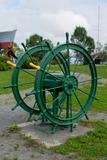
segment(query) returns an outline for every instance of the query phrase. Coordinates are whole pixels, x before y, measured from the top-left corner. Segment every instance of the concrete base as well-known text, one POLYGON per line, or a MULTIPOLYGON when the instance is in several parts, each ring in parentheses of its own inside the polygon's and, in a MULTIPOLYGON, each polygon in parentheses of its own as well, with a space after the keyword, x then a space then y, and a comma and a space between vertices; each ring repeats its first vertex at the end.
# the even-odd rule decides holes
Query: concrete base
POLYGON ((52 125, 51 124, 47 125, 41 125, 35 122, 25 122, 27 123, 18 124, 18 125, 21 129, 22 133, 26 135, 26 136, 30 136, 31 138, 35 140, 40 144, 46 145, 44 146, 47 148, 48 148, 60 145, 64 143, 67 139, 81 135, 82 135, 88 132, 88 131, 93 130, 93 128, 89 128, 79 125, 81 124, 76 124, 76 128, 74 128, 73 132, 70 131, 70 127, 62 127, 58 126, 55 134, 53 134, 51 133, 51 129, 52 125))

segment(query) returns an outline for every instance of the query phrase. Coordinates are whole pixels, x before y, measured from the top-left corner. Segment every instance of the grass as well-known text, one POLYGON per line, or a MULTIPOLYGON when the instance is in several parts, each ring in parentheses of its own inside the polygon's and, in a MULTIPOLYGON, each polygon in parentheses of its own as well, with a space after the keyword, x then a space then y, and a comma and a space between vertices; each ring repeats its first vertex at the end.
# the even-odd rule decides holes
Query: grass
POLYGON ((8 89, 4 90, 3 87, 7 85, 10 85, 11 83, 12 70, 7 70, 9 71, 0 71, 0 94, 10 93, 11 91, 11 89, 8 89))
MULTIPOLYGON (((103 66, 102 65, 98 65, 96 66, 98 77, 105 78, 107 78, 107 65, 103 66)), ((82 72, 81 71, 85 74, 88 74, 89 72, 89 68, 88 67, 84 65, 80 65, 78 68, 78 71, 82 72)), ((72 66, 71 65, 71 67, 72 67, 72 66)))
POLYGON ((94 100, 93 105, 92 103, 91 111, 100 112, 107 112, 107 84, 103 86, 98 86, 97 91, 96 97, 100 100, 94 100))
POLYGON ((101 76, 103 78, 107 78, 107 65, 103 66, 99 66, 101 65, 97 66, 97 72, 98 76, 101 76))
POLYGON ((4 156, 3 160, 18 160, 20 159, 16 156, 12 158, 8 158, 10 157, 7 155, 5 156, 4 156))
MULTIPOLYGON (((3 90, 3 87, 7 85, 10 85, 11 83, 12 70, 8 70, 10 71, 0 71, 0 94, 10 93, 11 91, 12 90, 8 89, 3 90)), ((97 72, 99 77, 106 78, 107 78, 107 66, 97 66, 96 69, 97 67, 97 72)), ((26 73, 25 74, 22 70, 22 73, 20 75, 21 82, 30 82, 34 81, 34 78, 26 73)), ((89 71, 88 67, 83 65, 79 65, 78 70, 78 72, 83 72, 81 73, 88 74, 89 72, 89 71)), ((22 90, 23 89, 25 89, 31 87, 30 85, 26 86, 28 85, 22 87, 21 85, 22 90)), ((54 66, 54 70, 55 72, 58 68, 57 66, 54 66)), ((72 64, 71 67, 72 68, 73 68, 72 64)), ((34 71, 31 72, 34 73, 34 71)), ((52 68, 53 70, 53 67, 52 68)))
MULTIPOLYGON (((97 93, 96 97, 99 98, 99 101, 95 100, 93 104, 92 103, 91 111, 100 112, 107 111, 107 97, 106 99, 107 91, 107 85, 101 85, 101 84, 98 86, 97 93)), ((2 89, 3 86, 6 86, 6 84, 11 84, 11 80, 12 70, 8 70, 10 71, 6 71, 0 72, 0 94, 4 94, 12 92, 11 89, 2 89)), ((34 81, 34 78, 26 73, 22 72, 21 71, 20 78, 21 82, 27 82, 31 81, 30 82, 34 81)), ((105 77, 106 79, 107 73, 107 66, 97 66, 97 71, 100 75, 101 77, 105 77)), ((31 85, 23 85, 19 87, 20 89, 21 90, 26 89, 32 86, 34 84, 29 84, 31 85)), ((79 98, 81 95, 81 98, 82 101, 83 103, 86 97, 86 95, 85 95, 80 92, 78 96, 79 98)), ((84 69, 84 73, 87 73, 88 72, 87 67, 85 67, 81 65, 80 64, 79 69, 82 70, 84 69)), ((51 101, 51 99, 48 95, 48 101, 51 101)), ((57 69, 57 65, 56 68, 53 69, 55 70, 57 69)), ((34 71, 31 72, 34 73, 34 71)), ((87 90, 87 89, 88 88, 84 89, 87 90)), ((85 85, 84 88, 86 87, 85 85)), ((74 102, 75 104, 75 101, 74 102)))
MULTIPOLYGON (((90 124, 94 127, 96 127, 97 128, 93 131, 88 132, 86 135, 80 136, 73 138, 69 139, 66 143, 57 147, 51 148, 51 150, 57 153, 63 154, 64 155, 69 154, 73 152, 73 153, 77 153, 78 157, 74 160, 100 160, 107 159, 107 124, 105 122, 101 121, 97 121, 93 122, 89 122, 89 127, 90 125, 90 124)), ((88 126, 88 122, 86 125, 88 126)))
MULTIPOLYGON (((96 66, 98 77, 107 78, 107 65, 98 65, 96 66)), ((86 65, 79 65, 77 68, 78 72, 80 72, 84 74, 89 74, 89 67, 86 65)), ((56 65, 52 67, 50 68, 55 71, 59 69, 57 65, 56 65)), ((74 70, 75 66, 73 65, 71 65, 72 72, 74 70)))
MULTIPOLYGON (((97 91, 96 98, 98 98, 98 100, 95 99, 92 104, 91 109, 90 107, 90 111, 95 112, 107 112, 107 85, 100 85, 102 86, 98 86, 97 91)), ((83 107, 85 103, 88 97, 88 96, 83 93, 79 92, 75 93, 77 94, 77 96, 79 99, 82 105, 83 107)), ((78 103, 75 97, 75 96, 72 97, 72 101, 73 109, 74 109, 78 111, 80 110, 79 104, 78 103)), ((47 100, 46 102, 51 104, 53 100, 51 95, 48 95, 46 100, 47 100)), ((85 86, 81 89, 84 91, 88 93, 87 90, 88 90, 88 86, 85 86)), ((66 99, 65 102, 63 106, 65 109, 66 107, 66 99)))
POLYGON ((14 125, 9 126, 8 131, 11 133, 17 133, 21 130, 16 124, 12 124, 14 125))
POLYGON ((36 139, 32 139, 32 137, 25 134, 20 134, 20 138, 24 140, 25 143, 23 144, 28 148, 32 148, 30 147, 37 149, 38 148, 41 153, 44 154, 45 148, 45 146, 44 145, 39 143, 36 139))
MULTIPOLYGON (((8 70, 10 71, 4 71, 0 72, 0 94, 12 93, 10 92, 12 92, 11 88, 7 89, 9 88, 3 89, 3 87, 10 85, 11 85, 12 70, 8 70)), ((21 90, 27 89, 32 87, 33 85, 34 87, 34 82, 35 78, 32 76, 22 71, 21 73, 20 71, 19 78, 19 83, 22 83, 33 82, 33 83, 26 85, 22 85, 18 88, 21 88, 21 90)), ((34 70, 29 72, 32 73, 34 74, 35 73, 34 70)))
POLYGON ((35 148, 38 146, 39 146, 36 140, 32 139, 31 136, 28 136, 24 134, 19 135, 21 136, 21 137, 25 142, 26 147, 30 147, 28 148, 32 147, 36 147, 35 148))
POLYGON ((13 146, 15 151, 17 151, 19 149, 20 145, 17 143, 15 143, 14 146, 13 146))

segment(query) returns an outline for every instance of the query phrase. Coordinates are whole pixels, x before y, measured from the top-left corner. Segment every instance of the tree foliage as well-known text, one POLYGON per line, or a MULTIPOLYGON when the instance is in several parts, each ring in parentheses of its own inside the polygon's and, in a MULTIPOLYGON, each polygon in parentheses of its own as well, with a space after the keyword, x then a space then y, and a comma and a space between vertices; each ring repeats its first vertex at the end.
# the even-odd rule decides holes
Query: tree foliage
POLYGON ((77 26, 79 27, 75 27, 77 28, 75 29, 73 34, 72 37, 75 38, 81 42, 82 42, 86 39, 87 35, 87 32, 85 28, 83 27, 77 26))
POLYGON ((89 36, 86 37, 85 45, 89 47, 88 48, 89 52, 90 52, 94 51, 95 47, 95 43, 93 38, 89 36))
MULTIPOLYGON (((47 39, 43 39, 43 37, 37 34, 33 34, 35 35, 32 35, 28 38, 26 40, 26 47, 28 48, 32 47, 36 45, 45 45, 49 44, 50 47, 53 47, 53 44, 51 40, 47 39)), ((36 62, 34 63, 36 64, 43 58, 46 53, 45 51, 43 52, 39 52, 34 55, 33 54, 33 58, 34 58, 36 62)), ((27 63, 28 65, 27 61, 24 66, 25 67, 27 67, 27 63)))
POLYGON ((74 31, 73 35, 71 35, 71 39, 76 39, 80 42, 84 44, 86 46, 87 46, 89 52, 91 53, 95 48, 95 44, 94 39, 90 36, 87 35, 87 32, 85 28, 80 26, 77 26, 74 31))
POLYGON ((27 40, 26 38, 26 46, 29 47, 27 48, 32 47, 36 45, 41 43, 43 39, 43 37, 37 34, 33 34, 35 35, 31 35, 27 40))
POLYGON ((8 56, 4 55, 0 55, 0 71, 10 70, 8 69, 12 68, 7 64, 7 60, 10 60, 8 56))
POLYGON ((53 44, 51 40, 49 39, 43 39, 43 37, 37 34, 33 34, 35 35, 31 35, 27 40, 26 38, 26 46, 29 47, 27 48, 32 47, 39 44, 44 45, 46 45, 46 42, 49 42, 47 43, 51 46, 49 47, 53 47, 53 44))

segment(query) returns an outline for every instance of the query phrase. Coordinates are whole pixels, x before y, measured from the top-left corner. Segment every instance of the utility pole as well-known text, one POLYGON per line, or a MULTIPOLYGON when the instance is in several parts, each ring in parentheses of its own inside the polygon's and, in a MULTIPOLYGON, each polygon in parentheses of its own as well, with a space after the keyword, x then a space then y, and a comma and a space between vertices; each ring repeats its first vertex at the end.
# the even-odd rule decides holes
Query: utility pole
POLYGON ((98 5, 98 29, 97 42, 97 53, 99 53, 101 48, 100 43, 100 5, 98 5))
POLYGON ((100 34, 100 6, 98 6, 98 42, 99 44, 100 34))

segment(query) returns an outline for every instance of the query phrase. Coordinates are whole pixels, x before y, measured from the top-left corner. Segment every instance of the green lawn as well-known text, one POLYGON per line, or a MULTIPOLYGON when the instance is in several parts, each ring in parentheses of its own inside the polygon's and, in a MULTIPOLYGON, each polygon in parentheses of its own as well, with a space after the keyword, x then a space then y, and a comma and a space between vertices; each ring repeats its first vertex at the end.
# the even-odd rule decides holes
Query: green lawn
POLYGON ((69 139, 66 143, 57 147, 52 148, 50 149, 58 153, 63 154, 65 155, 74 152, 72 153, 77 153, 77 157, 73 160, 106 160, 107 158, 107 124, 102 121, 95 121, 91 122, 88 122, 84 124, 90 127, 95 127, 97 128, 93 131, 88 132, 86 135, 80 136, 73 138, 69 139))
MULTIPOLYGON (((105 78, 107 78, 107 65, 101 66, 102 65, 98 65, 96 66, 97 72, 98 77, 105 78)), ((84 65, 80 65, 78 68, 78 71, 88 74, 89 72, 88 67, 84 65)), ((71 66, 72 68, 72 65, 71 66)))
MULTIPOLYGON (((0 87, 2 87, 6 85, 11 83, 11 80, 12 70, 8 70, 10 71, 0 71, 0 87)), ((107 65, 103 66, 99 66, 101 65, 97 66, 96 65, 98 76, 99 76, 103 78, 107 78, 107 65)), ((78 71, 88 74, 88 67, 83 66, 85 65, 81 65, 78 67, 78 71)), ((54 68, 55 72, 56 71, 58 67, 57 66, 53 66, 52 69, 54 68)), ((73 67, 72 64, 71 67, 73 67)), ((23 76, 24 80, 25 80, 25 79, 23 76)))
MULTIPOLYGON (((95 100, 93 104, 92 103, 91 111, 96 111, 94 112, 98 111, 99 112, 103 111, 107 111, 107 97, 106 99, 107 93, 107 85, 103 85, 99 84, 98 86, 97 93, 96 97, 99 98, 99 102, 98 100, 95 100)), ((0 72, 0 94, 4 94, 12 92, 11 89, 3 89, 4 86, 9 85, 11 84, 11 80, 12 70, 8 70, 10 71, 4 71, 0 72)), ((21 82, 26 82, 24 83, 30 82, 34 82, 34 80, 35 78, 30 75, 26 74, 28 73, 21 72, 20 77, 21 82)), ((107 78, 107 66, 97 66, 97 71, 99 76, 103 77, 107 78)), ((80 71, 84 69, 84 73, 88 74, 87 73, 87 67, 82 66, 80 65, 79 67, 80 71)), ((21 89, 25 89, 29 88, 34 85, 32 84, 30 85, 24 85, 19 88, 21 89)), ((80 94, 82 95, 84 96, 82 96, 81 97, 83 103, 85 99, 85 95, 84 95, 81 93, 80 94)), ((57 70, 57 65, 56 68, 54 66, 54 70, 57 70)), ((34 73, 34 71, 31 72, 34 73)), ((72 65, 71 67, 73 67, 72 65)), ((79 94, 78 96, 80 96, 79 94)))
MULTIPOLYGON (((93 131, 89 132, 85 135, 84 136, 80 136, 73 138, 69 139, 66 143, 57 147, 52 148, 53 151, 62 154, 68 154, 72 153, 72 152, 77 154, 77 157, 73 159, 78 160, 106 160, 107 158, 107 124, 103 122, 97 121, 99 122, 87 122, 87 124, 86 125, 90 127, 90 123, 93 127, 95 125, 97 128, 93 131)), ((100 99, 99 100, 95 100, 92 105, 91 110, 93 112, 107 112, 107 84, 103 85, 99 84, 98 87, 96 97, 100 99)), ((98 77, 107 78, 107 66, 97 66, 97 71, 98 77)), ((80 73, 81 71, 84 73, 88 74, 88 68, 83 66, 79 66, 80 73)), ((83 100, 84 102, 84 96, 82 96, 83 100)))
MULTIPOLYGON (((101 66, 103 65, 98 65, 96 66, 98 77, 107 78, 107 65, 101 66)), ((80 65, 77 67, 77 71, 84 74, 88 74, 89 72, 89 67, 86 65, 80 65)), ((52 69, 52 70, 56 71, 58 68, 58 66, 56 65, 51 67, 52 69)), ((71 65, 71 69, 74 70, 74 65, 71 65)))
POLYGON ((98 86, 97 91, 96 97, 100 100, 94 100, 93 105, 92 103, 91 111, 100 112, 107 112, 107 84, 103 86, 98 86))
POLYGON ((97 72, 98 76, 101 76, 103 78, 107 78, 107 65, 103 66, 99 66, 101 65, 97 66, 97 72))
POLYGON ((0 94, 10 93, 12 91, 9 89, 4 90, 3 87, 7 85, 10 85, 11 83, 12 70, 8 70, 10 71, 0 71, 0 94))
POLYGON ((8 84, 10 84, 11 80, 12 70, 8 70, 10 71, 0 71, 0 87, 2 87, 8 84))
MULTIPOLYGON (((98 86, 96 97, 98 100, 95 99, 93 102, 91 108, 90 106, 90 111, 93 112, 107 112, 107 85, 103 85, 105 86, 98 86)), ((84 94, 84 93, 79 92, 77 93, 76 94, 80 101, 82 106, 84 106, 84 104, 85 104, 88 97, 89 96, 84 94)), ((76 96, 72 96, 72 105, 75 112, 75 110, 78 111, 80 110, 80 107, 75 97, 76 96)), ((52 96, 53 95, 48 95, 46 101, 48 102, 46 103, 51 103, 53 101, 52 96)), ((66 100, 63 106, 63 108, 67 109, 66 108, 67 103, 66 100)), ((86 86, 82 89, 88 93, 87 91, 87 87, 86 86)))
MULTIPOLYGON (((11 89, 2 89, 6 86, 11 85, 11 81, 12 71, 14 70, 10 70, 8 71, 1 71, 0 74, 0 94, 10 93, 11 91, 11 89)), ((21 85, 20 88, 21 90, 26 89, 32 87, 32 85, 34 86, 34 83, 35 77, 32 76, 22 71, 21 71, 19 75, 19 80, 20 84, 25 83, 33 82, 33 84, 28 84, 30 85, 21 85)), ((30 71, 30 73, 34 74, 35 73, 34 69, 33 71, 30 71)))

